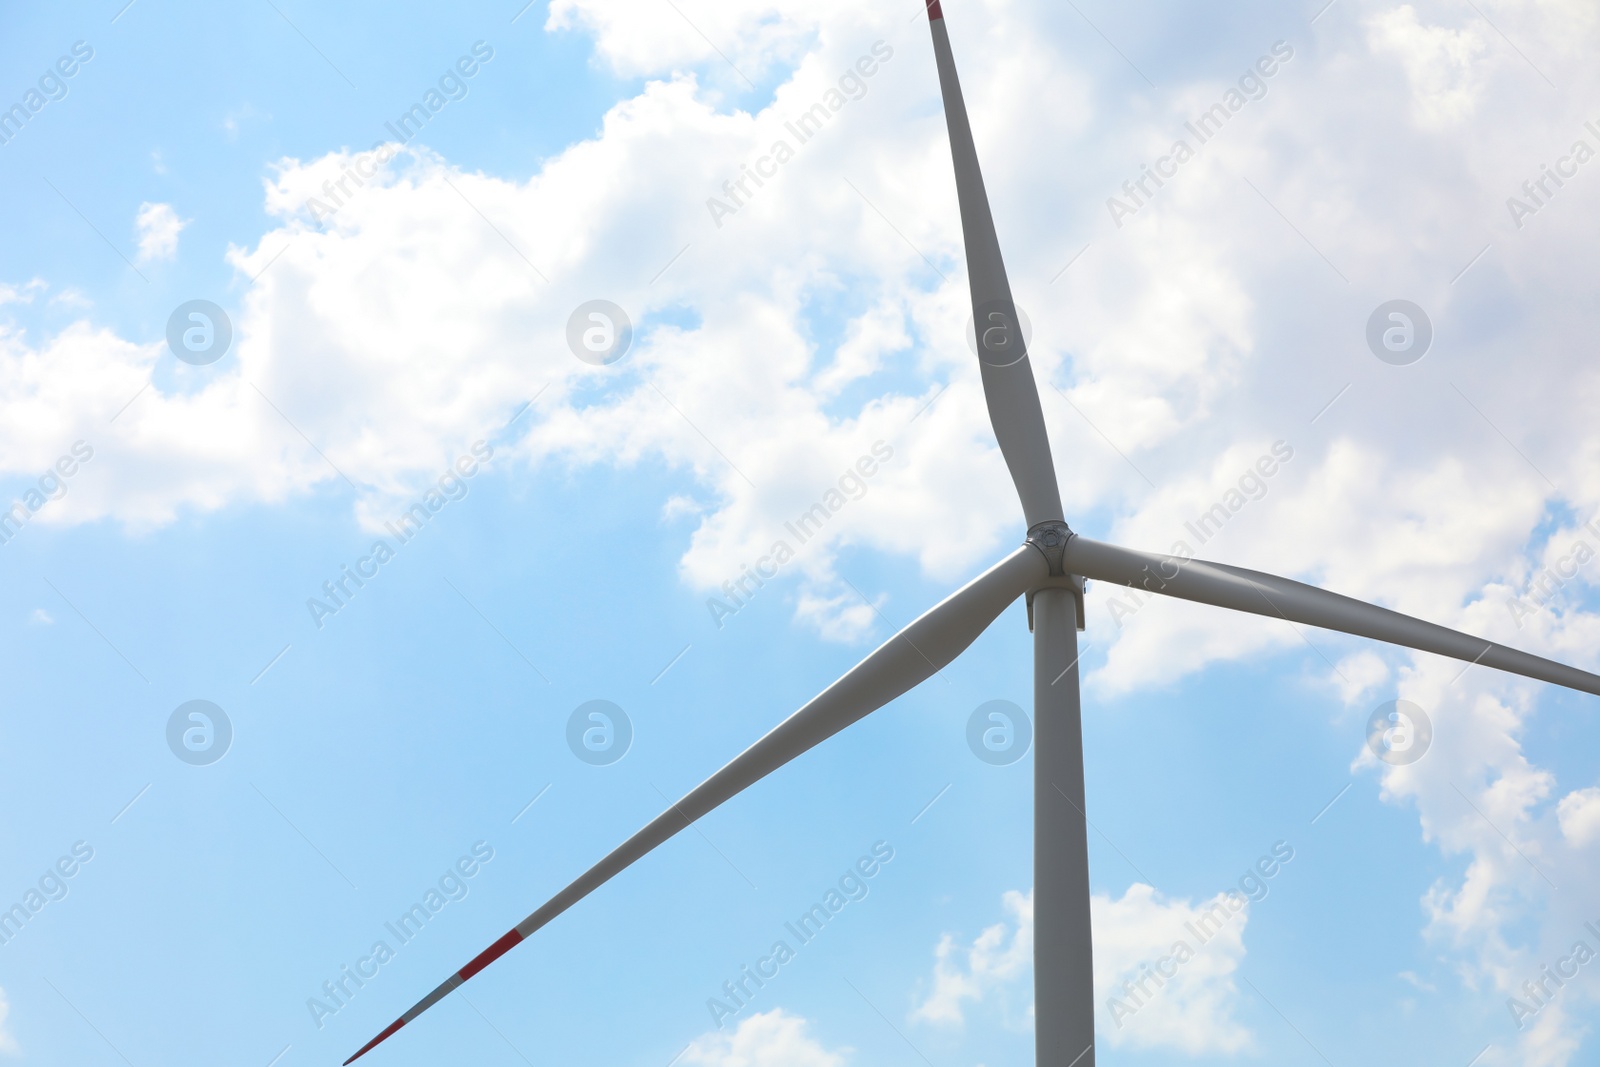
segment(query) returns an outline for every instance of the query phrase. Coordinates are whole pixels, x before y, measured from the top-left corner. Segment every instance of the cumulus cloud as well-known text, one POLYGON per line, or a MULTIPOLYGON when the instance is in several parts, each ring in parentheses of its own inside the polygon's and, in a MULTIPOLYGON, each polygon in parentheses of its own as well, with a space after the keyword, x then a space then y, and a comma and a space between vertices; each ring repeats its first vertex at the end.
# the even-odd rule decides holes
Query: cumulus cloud
MULTIPOLYGON (((959 1026, 965 1022, 967 1001, 977 1004, 997 993, 1019 986, 1020 980, 1031 973, 1033 930, 1033 893, 1030 889, 1027 894, 1009 890, 1003 897, 1003 905, 1010 918, 985 928, 970 944, 962 946, 949 934, 943 935, 935 950, 935 963, 931 989, 911 1013, 911 1019, 946 1026, 959 1026)), ((1032 997, 1024 995, 1024 1003, 1032 997)))
POLYGON ((1600 788, 1591 787, 1573 792, 1562 798, 1558 808, 1559 825, 1563 834, 1569 843, 1575 847, 1585 846, 1600 839, 1600 788))
POLYGON ((802 594, 795 610, 795 618, 810 624, 826 639, 844 642, 852 642, 871 632, 877 623, 879 607, 884 598, 880 597, 878 603, 865 602, 852 590, 832 597, 808 593, 802 594))
MULTIPOLYGON (((608 113, 600 136, 574 145, 523 182, 465 173, 418 147, 383 166, 374 152, 282 161, 265 189, 275 228, 229 256, 242 276, 259 277, 235 310, 231 360, 208 371, 178 367, 179 389, 143 388, 164 347, 80 322, 37 345, 13 333, 0 338, 0 362, 8 371, 8 453, 24 469, 78 436, 116 445, 52 515, 59 522, 111 517, 138 528, 241 502, 276 503, 353 482, 357 515, 373 530, 470 441, 495 434, 524 399, 540 396, 502 457, 515 464, 667 462, 698 477, 702 520, 682 557, 685 581, 711 592, 784 539, 795 549, 796 617, 832 638, 858 640, 880 624, 833 568, 841 546, 899 550, 907 523, 943 531, 917 542, 923 566, 948 580, 969 576, 1000 548, 1000 527, 1019 511, 987 429, 977 377, 959 331, 967 316, 961 285, 940 280, 841 179, 845 163, 865 144, 858 182, 900 154, 932 155, 943 119, 927 113, 908 127, 898 119, 926 99, 926 83, 909 69, 928 60, 924 28, 861 11, 828 27, 823 57, 804 61, 760 115, 720 110, 691 73, 652 83, 608 113), (838 117, 758 199, 719 229, 701 204, 837 82, 882 40, 870 94, 838 117), (598 291, 628 307, 639 328, 629 360, 610 369, 586 366, 564 349, 567 315, 598 291), (880 441, 895 458, 805 545, 785 530, 880 441), (376 173, 330 217, 313 218, 306 201, 351 167, 376 173), (812 336, 805 308, 826 299, 845 317, 842 343, 823 346, 812 336), (871 131, 900 130, 873 149, 871 131)), ((905 225, 946 265, 960 250, 954 212, 930 209, 936 197, 912 165, 895 167, 913 191, 905 225)))
POLYGON ((1341 700, 1347 705, 1353 705, 1362 700, 1390 679, 1391 673, 1388 663, 1380 656, 1368 648, 1345 656, 1334 666, 1330 679, 1339 693, 1341 700))
POLYGON ((1471 117, 1488 79, 1483 72, 1482 55, 1487 51, 1490 28, 1481 22, 1456 29, 1438 25, 1424 25, 1413 5, 1406 4, 1368 18, 1369 36, 1375 51, 1389 53, 1403 65, 1412 87, 1412 107, 1420 124, 1433 127, 1447 126, 1471 117))
POLYGON ((163 203, 143 202, 140 206, 135 220, 138 237, 137 259, 142 263, 173 259, 176 255, 180 233, 190 220, 181 219, 171 205, 163 203))
MULTIPOLYGON (((1119 899, 1097 894, 1091 898, 1097 1030, 1112 1047, 1177 1050, 1190 1055, 1239 1052, 1252 1047, 1252 1036, 1235 1018, 1240 996, 1233 977, 1245 955, 1243 936, 1249 918, 1247 901, 1237 893, 1222 893, 1205 901, 1165 900, 1148 885, 1135 884, 1119 899), (1152 967, 1168 976, 1151 979, 1152 967)), ((1019 1026, 1032 1024, 1033 892, 1008 891, 1002 899, 1007 918, 988 927, 967 944, 946 933, 935 948, 935 963, 929 987, 910 1014, 911 1020, 948 1028, 964 1026, 973 1007, 989 1004, 990 1012, 1019 1026)))
POLYGON ((680 1062, 699 1067, 845 1067, 849 1050, 830 1051, 808 1034, 807 1020, 779 1009, 754 1015, 740 1022, 731 1032, 713 1031, 696 1039, 681 1056, 680 1062))
POLYGON ((1247 901, 1237 893, 1221 893, 1205 901, 1165 900, 1147 884, 1133 884, 1119 900, 1099 894, 1091 898, 1098 1030, 1113 1048, 1172 1049, 1191 1055, 1240 1053, 1252 1047, 1253 1037, 1236 1017, 1241 995, 1233 978, 1246 954, 1243 937, 1249 918, 1247 901))
POLYGON ((698 66, 709 68, 717 78, 746 88, 748 79, 761 78, 773 62, 795 62, 805 56, 805 39, 828 26, 838 26, 850 8, 840 0, 822 0, 804 5, 781 4, 765 0, 735 5, 706 0, 677 0, 664 6, 643 0, 553 0, 546 25, 549 30, 585 29, 594 37, 596 53, 616 73, 632 76, 651 75, 698 66))
POLYGON ((0 283, 0 305, 15 303, 27 304, 32 302, 36 293, 47 288, 46 283, 41 279, 35 278, 23 285, 13 285, 0 283))
MULTIPOLYGON (((179 393, 152 390, 102 435, 128 438, 128 463, 59 511, 62 522, 112 516, 137 527, 243 500, 277 502, 352 479, 368 525, 541 388, 517 460, 630 463, 653 457, 696 473, 704 495, 685 504, 704 517, 682 557, 685 580, 709 591, 758 557, 872 439, 895 443, 895 470, 799 555, 799 614, 837 637, 862 638, 859 605, 831 568, 841 545, 914 553, 930 575, 953 580, 978 570, 1013 536, 1018 510, 990 434, 962 331, 968 317, 948 163, 922 26, 840 4, 684 10, 730 56, 783 37, 792 64, 762 111, 729 109, 699 79, 722 61, 692 32, 679 58, 651 52, 648 18, 684 21, 666 5, 609 6, 570 0, 552 6, 550 26, 594 33, 598 55, 658 78, 610 110, 597 137, 574 144, 523 181, 465 173, 421 149, 406 151, 319 224, 305 201, 371 153, 282 161, 266 190, 274 228, 231 256, 242 275, 268 268, 240 303, 232 372, 189 374, 179 393), (866 93, 719 228, 701 208, 880 39, 892 50, 866 93), (569 359, 560 344, 569 310, 596 290, 611 293, 634 313, 640 334, 628 363, 600 372, 569 359), (836 341, 815 337, 810 310, 827 300, 843 319, 836 341), (339 470, 309 452, 272 404, 307 432, 339 470), (907 524, 941 533, 907 544, 907 524)), ((1445 620, 1490 579, 1513 572, 1550 495, 1465 401, 1452 413, 1447 445, 1408 430, 1399 441, 1376 361, 1351 367, 1355 381, 1326 376, 1326 394, 1272 380, 1270 353, 1295 343, 1308 367, 1348 350, 1302 330, 1324 319, 1359 337, 1330 272, 1289 228, 1273 229, 1241 171, 1286 214, 1333 242, 1347 276, 1431 272, 1416 246, 1396 244, 1402 217, 1436 229, 1441 197, 1458 213, 1520 182, 1467 141, 1431 145, 1464 159, 1422 188, 1371 194, 1381 157, 1349 152, 1324 161, 1315 130, 1392 88, 1381 84, 1309 107, 1320 74, 1354 59, 1410 77, 1392 43, 1423 17, 1406 8, 1387 29, 1346 33, 1285 65, 1269 95, 1240 116, 1126 228, 1105 230, 1058 283, 1068 231, 1104 228, 1092 177, 1066 163, 1092 144, 1103 158, 1135 160, 1217 86, 1186 85, 1132 127, 1055 51, 1034 7, 1013 4, 980 14, 986 31, 959 40, 983 151, 1025 136, 1035 152, 990 158, 990 185, 1021 299, 1034 308, 1036 361, 1073 515, 1089 508, 1126 542, 1165 550, 1260 447, 1280 438, 1300 449, 1279 483, 1201 551, 1294 573, 1445 620), (1312 414, 1346 383, 1351 391, 1312 427, 1270 417, 1299 407, 1312 414), (1021 104, 1027 85, 1072 103, 1043 116, 1021 104), (1040 200, 1039 181, 1064 173, 1072 196, 1040 200), (1491 498, 1472 490, 1486 477, 1501 487, 1491 498)), ((158 339, 123 338, 83 321, 34 345, 8 334, 0 358, 20 374, 4 402, 19 458, 82 435, 77 412, 117 412, 163 356, 158 339)), ((1210 612, 1156 604, 1119 632, 1097 681, 1112 691, 1174 680, 1217 660, 1303 646, 1283 624, 1246 619, 1221 629, 1210 612)), ((1578 417, 1579 399, 1600 390, 1594 370, 1573 362, 1562 408, 1524 427, 1519 410, 1484 412, 1512 439, 1565 433, 1566 459, 1544 466, 1575 498, 1599 501, 1599 439, 1578 417)), ((1502 248, 1479 269, 1530 275, 1528 325, 1558 357, 1578 329, 1560 268, 1525 243, 1502 248)), ((181 222, 167 205, 146 204, 153 253, 181 222)), ((1500 397, 1493 363, 1462 394, 1500 397)), ((1439 287, 1426 295, 1446 328, 1455 292, 1439 287)), ((1506 341, 1492 330, 1471 341, 1491 357, 1506 341)), ((1487 92, 1483 106, 1499 116, 1515 93, 1487 92)), ((1507 80, 1527 74, 1497 64, 1478 77, 1507 80)), ((1387 117, 1409 138, 1415 118, 1387 117)), ((1526 122, 1502 134, 1519 146, 1526 122)))
MULTIPOLYGON (((1588 917, 1565 906, 1553 885, 1589 883, 1600 871, 1592 846, 1594 790, 1577 790, 1559 799, 1556 775, 1527 759, 1518 740, 1536 707, 1534 683, 1505 681, 1485 671, 1462 674, 1456 664, 1434 660, 1403 671, 1402 690, 1428 710, 1434 725, 1434 745, 1421 761, 1401 768, 1379 764, 1362 748, 1356 768, 1380 769, 1383 799, 1416 808, 1424 839, 1464 866, 1464 874, 1439 878, 1423 897, 1425 940, 1454 960, 1456 971, 1468 989, 1481 989, 1507 1007, 1506 1022, 1516 1027, 1522 1021, 1509 1011, 1512 998, 1527 998, 1524 982, 1540 978, 1542 968, 1569 954, 1588 917)), ((1574 982, 1520 1030, 1514 1044, 1487 1058, 1494 1063, 1539 1063, 1557 1067, 1573 1063, 1587 1033, 1582 1006, 1597 1003, 1593 990, 1574 982)), ((1475 623, 1492 632, 1489 609, 1479 609, 1475 623)))

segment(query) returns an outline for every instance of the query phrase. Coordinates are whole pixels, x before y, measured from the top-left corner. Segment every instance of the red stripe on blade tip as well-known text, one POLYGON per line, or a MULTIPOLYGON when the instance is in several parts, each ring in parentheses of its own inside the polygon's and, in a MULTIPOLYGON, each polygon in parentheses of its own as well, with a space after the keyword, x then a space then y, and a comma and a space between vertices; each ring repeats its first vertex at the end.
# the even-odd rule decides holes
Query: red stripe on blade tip
POLYGON ((940 0, 927 0, 926 4, 930 21, 943 19, 940 0))
POLYGON ((392 1035, 405 1025, 404 1019, 398 1019, 389 1026, 364 1046, 356 1053, 344 1062, 345 1067, 363 1056, 372 1049, 392 1035))
POLYGON ((513 929, 503 936, 460 970, 459 975, 463 982, 470 979, 524 939, 517 930, 513 929))

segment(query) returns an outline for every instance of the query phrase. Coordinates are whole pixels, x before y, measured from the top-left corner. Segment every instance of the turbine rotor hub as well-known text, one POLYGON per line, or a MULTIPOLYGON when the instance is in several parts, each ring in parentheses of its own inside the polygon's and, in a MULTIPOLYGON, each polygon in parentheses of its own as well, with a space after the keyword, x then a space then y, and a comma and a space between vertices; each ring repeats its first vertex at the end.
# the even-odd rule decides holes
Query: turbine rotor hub
POLYGON ((1083 577, 1066 573, 1064 558, 1067 545, 1075 535, 1064 521, 1048 521, 1034 525, 1029 529, 1026 543, 1039 551, 1046 561, 1049 569, 1049 577, 1036 588, 1025 594, 1030 632, 1034 625, 1033 608, 1035 594, 1045 589, 1064 589, 1070 592, 1075 602, 1078 631, 1086 629, 1086 609, 1084 598, 1086 583, 1083 577))
POLYGON ((1043 555, 1049 565, 1051 577, 1066 577, 1064 566, 1064 555, 1067 544, 1075 534, 1064 521, 1047 521, 1035 525, 1029 529, 1026 541, 1043 555))

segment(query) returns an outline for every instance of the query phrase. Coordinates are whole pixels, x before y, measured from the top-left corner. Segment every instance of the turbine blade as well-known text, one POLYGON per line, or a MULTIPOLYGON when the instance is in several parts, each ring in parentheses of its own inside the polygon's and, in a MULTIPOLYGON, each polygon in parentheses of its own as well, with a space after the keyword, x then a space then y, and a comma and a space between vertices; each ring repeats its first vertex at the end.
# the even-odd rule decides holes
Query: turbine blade
POLYGON ((1039 396, 1004 265, 939 0, 928 0, 927 4, 954 165, 965 246, 981 376, 992 427, 1020 497, 1028 526, 1063 520, 1063 510, 1039 396))
POLYGON ((1040 551, 1025 544, 884 643, 844 676, 579 877, 457 972, 346 1061, 352 1063, 581 899, 707 813, 797 757, 929 678, 963 652, 1013 601, 1048 577, 1048 565, 1040 551))
POLYGON ((1600 696, 1600 676, 1310 585, 1266 573, 1198 560, 1181 561, 1171 557, 1135 551, 1074 536, 1065 548, 1065 569, 1092 579, 1136 587, 1155 593, 1333 630, 1453 658, 1600 696))

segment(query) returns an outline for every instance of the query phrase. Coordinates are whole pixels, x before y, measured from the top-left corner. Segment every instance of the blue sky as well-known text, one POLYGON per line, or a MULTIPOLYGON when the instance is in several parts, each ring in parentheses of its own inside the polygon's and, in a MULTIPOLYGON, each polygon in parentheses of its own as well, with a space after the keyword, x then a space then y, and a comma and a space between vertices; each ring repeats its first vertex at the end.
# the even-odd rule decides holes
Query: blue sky
MULTIPOLYGON (((9 709, 0 719, 0 906, 54 894, 0 950, 0 1062, 335 1064, 544 900, 904 625, 1021 541, 1022 523, 960 334, 970 312, 935 69, 918 5, 537 2, 322 10, 278 0, 224 10, 139 1, 0 14, 0 105, 10 106, 80 40, 94 53, 0 151, 0 476, 18 500, 80 442, 91 454, 0 550, 9 709), (720 619, 707 605, 875 445, 893 455, 738 613, 720 619), (857 95, 731 218, 707 206, 876 44, 889 53, 857 95), (480 461, 428 523, 330 616, 307 607, 449 471, 477 445, 480 461), (567 349, 568 316, 595 298, 619 303, 636 329, 625 359, 596 368, 567 349), (164 340, 174 308, 201 298, 225 310, 234 343, 214 364, 181 363, 164 340), (567 748, 568 716, 597 698, 622 707, 635 736, 619 762, 591 766, 567 748), (395 120, 480 42, 478 70, 391 163, 372 151, 395 120), (223 758, 194 766, 168 747, 168 719, 193 699, 222 707, 233 733, 223 758), (386 929, 477 847, 477 869, 406 945, 386 929), (307 1005, 382 940, 394 955, 331 1015, 307 1005), (377 175, 325 219, 306 204, 357 162, 377 175)), ((1506 200, 1595 134, 1594 15, 1581 5, 1115 5, 946 0, 994 208, 1033 348, 1070 523, 1085 534, 1162 552, 1219 501, 1232 517, 1199 555, 1287 574, 1593 669, 1600 452, 1586 252, 1598 235, 1595 163, 1578 163, 1520 227, 1506 200), (1264 90, 1129 219, 1109 203, 1279 41, 1293 51, 1264 90), (1394 367, 1366 348, 1367 316, 1395 297, 1421 304, 1436 334, 1420 362, 1394 367), (1236 509, 1227 494, 1280 441, 1294 456, 1236 509), (1561 588, 1528 608, 1547 568, 1561 588)), ((1102 1063, 1585 1063, 1600 982, 1588 967, 1519 1028, 1507 1003, 1599 924, 1600 788, 1589 699, 1327 634, 1168 604, 1138 606, 1092 588, 1086 647, 1085 729, 1102 1063), (1116 1025, 1115 990, 1276 845, 1294 857, 1163 995, 1116 1025), (1364 744, 1372 710, 1402 696, 1428 709, 1435 747, 1411 766, 1381 764, 1364 744)), ((1031 757, 993 767, 967 749, 967 718, 988 700, 1031 704, 1030 637, 1020 602, 941 675, 759 784, 587 899, 373 1054, 370 1062, 1018 1066, 1031 1060, 1031 757), (894 852, 855 900, 720 1029, 707 1005, 878 842, 894 852)))

